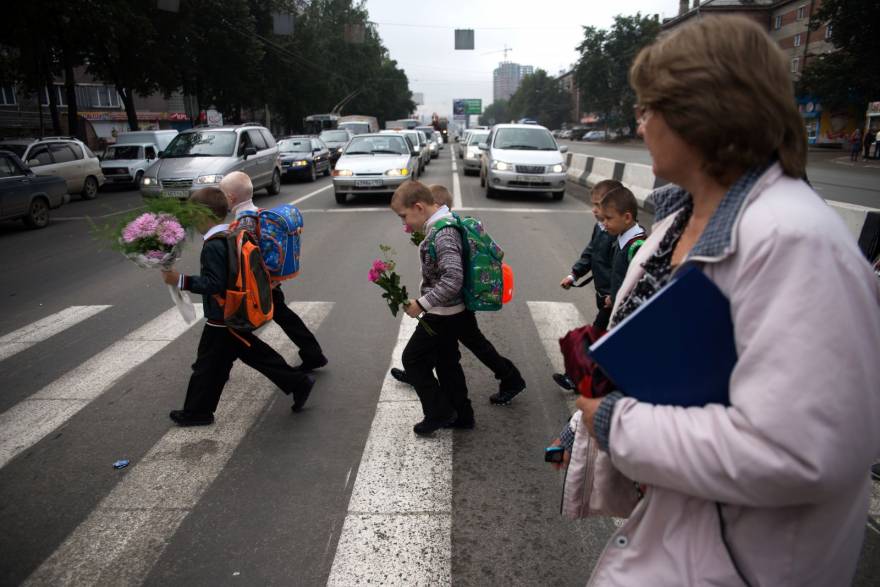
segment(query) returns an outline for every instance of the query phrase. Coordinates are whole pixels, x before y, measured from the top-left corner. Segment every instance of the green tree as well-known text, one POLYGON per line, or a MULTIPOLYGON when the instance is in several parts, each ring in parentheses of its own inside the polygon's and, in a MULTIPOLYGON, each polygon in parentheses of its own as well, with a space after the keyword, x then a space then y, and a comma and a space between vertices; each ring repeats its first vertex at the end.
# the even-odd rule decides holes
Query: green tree
POLYGON ((509 108, 509 103, 505 100, 497 100, 485 108, 479 119, 479 124, 485 126, 490 126, 494 124, 507 123, 512 119, 509 108))
POLYGON ((570 109, 570 95, 561 88, 559 81, 548 75, 546 71, 539 69, 534 73, 523 78, 518 89, 511 97, 509 105, 509 115, 514 119, 525 117, 537 120, 540 124, 549 128, 559 128, 563 122, 568 121, 570 109))
POLYGON ((654 41, 660 29, 659 22, 652 17, 638 13, 632 16, 616 16, 610 31, 593 27, 584 27, 584 39, 577 49, 581 55, 576 68, 576 75, 584 109, 598 114, 607 128, 619 128, 627 126, 634 132, 635 124, 632 107, 635 101, 635 95, 628 82, 629 66, 640 49, 654 41))
POLYGON ((797 85, 798 93, 814 95, 822 100, 822 104, 827 108, 853 107, 862 112, 866 109, 867 102, 880 99, 880 69, 874 65, 880 50, 880 4, 873 0, 824 0, 819 10, 812 15, 810 26, 813 31, 827 23, 831 28, 831 42, 837 51, 819 55, 811 55, 802 76, 797 85))

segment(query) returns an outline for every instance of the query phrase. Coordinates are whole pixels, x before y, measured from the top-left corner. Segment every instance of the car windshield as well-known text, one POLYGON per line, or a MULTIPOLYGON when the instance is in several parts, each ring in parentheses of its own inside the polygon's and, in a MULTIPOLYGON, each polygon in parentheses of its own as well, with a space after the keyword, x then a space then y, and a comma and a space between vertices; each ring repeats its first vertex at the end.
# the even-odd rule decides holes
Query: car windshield
POLYGON ((353 138, 346 149, 344 154, 349 155, 372 154, 385 154, 406 155, 410 153, 403 136, 387 135, 379 136, 373 135, 371 136, 362 136, 353 138))
POLYGON ((234 152, 236 133, 229 131, 197 131, 195 132, 185 132, 177 135, 164 151, 164 157, 169 158, 199 156, 231 156, 234 152))
POLYGON ((104 156, 104 160, 130 160, 143 158, 140 154, 140 147, 135 145, 129 145, 125 146, 112 146, 108 148, 104 156))
POLYGON ((303 152, 307 153, 311 151, 311 141, 308 139, 285 139, 278 141, 278 146, 280 152, 303 152))
POLYGON ((418 127, 415 129, 424 132, 428 140, 432 140, 433 138, 434 129, 430 127, 418 127))
POLYGON ((4 150, 12 152, 16 154, 20 158, 22 158, 28 146, 24 144, 13 144, 7 143, 5 144, 0 144, 0 150, 4 150))
POLYGON ((493 145, 496 149, 527 150, 557 150, 558 148, 553 138, 547 130, 539 128, 534 129, 528 128, 502 128, 497 130, 493 145))
POLYGON ((485 141, 488 136, 488 132, 484 133, 470 133, 468 136, 468 140, 467 145, 477 145, 480 143, 485 141))
POLYGON ((320 135, 321 139, 326 142, 347 142, 349 139, 349 135, 346 131, 332 130, 330 131, 323 131, 320 135))

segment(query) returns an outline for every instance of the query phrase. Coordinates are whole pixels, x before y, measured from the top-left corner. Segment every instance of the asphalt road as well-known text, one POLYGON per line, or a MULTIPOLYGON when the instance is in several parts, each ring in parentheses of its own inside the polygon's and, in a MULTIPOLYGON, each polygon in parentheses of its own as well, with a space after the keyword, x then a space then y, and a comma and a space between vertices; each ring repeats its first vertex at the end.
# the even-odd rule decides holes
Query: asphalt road
MULTIPOLYGON (((825 150, 815 149, 808 152, 807 175, 814 188, 824 199, 846 202, 880 209, 880 160, 861 161, 856 163, 850 162, 848 154, 840 150, 825 150)), ((634 163, 651 164, 650 154, 643 143, 615 144, 569 141, 560 140, 560 144, 568 145, 572 152, 580 153, 634 163)))
MULTIPOLYGON (((477 179, 453 172, 448 148, 428 168, 423 179, 459 193, 461 209, 482 218, 516 272, 516 298, 501 312, 479 316, 484 333, 522 370, 529 387, 507 407, 494 407, 487 401, 497 382, 467 351, 462 354, 478 425, 474 431, 438 432, 433 440, 416 439, 410 430, 418 410, 413 392, 388 377, 413 322, 391 316, 366 272, 384 242, 397 250, 398 271, 411 289, 418 287, 418 259, 385 197, 359 197, 337 207, 329 180, 285 184, 279 197, 258 196, 260 207, 298 200, 305 217, 303 272, 284 286, 287 298, 313 327, 331 363, 316 374, 317 384, 305 411, 291 415, 288 399, 248 368, 236 367, 222 399, 214 427, 177 430, 166 415, 181 406, 202 324, 187 328, 172 308, 168 293, 155 272, 139 269, 92 234, 91 225, 110 222, 141 203, 136 191, 107 191, 91 202, 75 201, 55 213, 48 229, 27 232, 17 223, 0 223, 0 241, 5 245, 0 292, 7 308, 0 319, 0 585, 73 583, 151 585, 349 585, 369 574, 381 584, 532 585, 583 585, 614 526, 611 520, 568 522, 559 517, 561 477, 542 462, 542 449, 558 432, 572 410, 572 398, 555 387, 549 376, 558 366, 557 337, 594 314, 590 290, 564 291, 557 287, 591 232, 593 220, 577 186, 560 203, 541 193, 486 200, 477 179), (131 460, 127 469, 114 470, 117 459, 131 460)), ((880 575, 877 530, 868 530, 857 585, 875 584, 880 575)), ((291 343, 270 326, 260 335, 295 364, 299 362, 291 343)), ((186 271, 197 270, 199 242, 193 241, 179 264, 186 271)))

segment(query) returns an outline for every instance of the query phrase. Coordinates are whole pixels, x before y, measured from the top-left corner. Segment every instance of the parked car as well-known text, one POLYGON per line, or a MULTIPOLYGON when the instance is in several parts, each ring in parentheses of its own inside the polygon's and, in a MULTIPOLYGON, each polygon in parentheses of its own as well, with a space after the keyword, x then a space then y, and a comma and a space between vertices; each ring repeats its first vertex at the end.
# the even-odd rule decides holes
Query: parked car
POLYGON ((279 154, 283 176, 293 176, 315 182, 318 173, 322 173, 326 176, 330 176, 331 168, 330 150, 318 137, 303 135, 287 137, 278 141, 279 154))
POLYGON ((481 169, 481 186, 486 187, 486 198, 493 198, 501 191, 544 191, 551 192, 555 200, 561 200, 564 196, 566 184, 566 168, 562 154, 568 150, 566 146, 559 146, 546 128, 539 125, 526 124, 504 124, 494 126, 489 135, 479 147, 484 154, 481 169))
POLYGON ((28 228, 43 228, 49 224, 50 216, 50 209, 58 208, 70 200, 66 182, 63 178, 56 176, 34 174, 15 153, 8 151, 0 151, 0 220, 10 220, 21 219, 28 228))
POLYGON ((352 131, 344 129, 335 129, 331 130, 325 130, 320 133, 319 137, 327 146, 330 152, 331 162, 331 168, 334 167, 342 153, 343 149, 355 134, 352 131))
POLYGON ((605 141, 607 138, 606 131, 593 130, 586 133, 581 139, 583 141, 593 142, 594 141, 605 141))
POLYGON ((59 176, 65 180, 69 194, 80 194, 83 199, 89 200, 95 198, 101 185, 105 182, 98 157, 83 142, 71 137, 45 137, 41 139, 28 139, 0 141, 0 149, 12 151, 27 165, 34 174, 42 176, 59 176))
POLYGON ((345 204, 348 194, 389 194, 394 192, 400 184, 416 175, 419 164, 419 157, 414 151, 412 144, 404 134, 392 132, 385 132, 376 134, 358 135, 349 142, 332 173, 335 196, 337 204, 345 204))
POLYGON ((479 147, 480 143, 486 140, 490 131, 486 130, 470 130, 467 135, 467 141, 464 148, 463 167, 463 172, 465 175, 478 174, 480 170, 482 154, 479 147))
POLYGON ((108 147, 101 159, 101 168, 106 180, 106 185, 133 184, 139 187, 146 170, 158 157, 159 149, 153 144, 115 144, 108 147))
POLYGON ((241 170, 251 178, 255 191, 264 188, 271 195, 279 194, 281 186, 281 170, 278 158, 278 147, 269 130, 261 126, 250 123, 244 125, 196 128, 180 132, 159 155, 159 159, 147 169, 141 184, 141 192, 144 197, 172 197, 184 199, 199 188, 210 186, 216 186, 227 173, 241 170))

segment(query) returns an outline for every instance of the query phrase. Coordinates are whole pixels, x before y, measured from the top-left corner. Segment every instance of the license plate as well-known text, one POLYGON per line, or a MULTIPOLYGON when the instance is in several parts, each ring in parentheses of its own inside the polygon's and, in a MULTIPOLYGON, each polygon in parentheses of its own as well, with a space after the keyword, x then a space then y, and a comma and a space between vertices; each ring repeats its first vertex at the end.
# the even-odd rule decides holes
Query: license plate
POLYGON ((168 198, 172 198, 185 199, 189 197, 189 193, 188 190, 166 190, 162 192, 162 196, 168 198))
POLYGON ((532 183, 539 183, 544 180, 539 176, 525 175, 518 175, 515 180, 519 182, 532 183))
POLYGON ((372 179, 368 180, 355 180, 355 187, 379 187, 383 185, 383 181, 380 179, 372 179))

